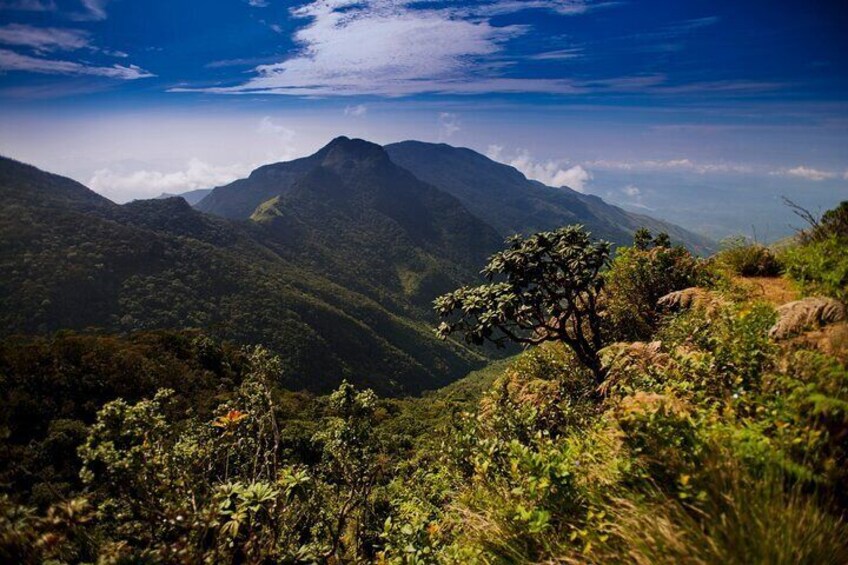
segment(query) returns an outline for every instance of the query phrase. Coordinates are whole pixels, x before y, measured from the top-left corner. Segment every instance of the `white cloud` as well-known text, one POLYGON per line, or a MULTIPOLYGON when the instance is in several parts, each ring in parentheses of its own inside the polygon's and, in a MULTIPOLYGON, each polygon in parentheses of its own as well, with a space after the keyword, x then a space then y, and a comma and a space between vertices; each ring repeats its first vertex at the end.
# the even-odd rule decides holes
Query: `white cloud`
MULTIPOLYGON (((452 2, 411 0, 315 0, 291 10, 292 15, 310 21, 295 33, 293 39, 301 48, 299 53, 281 62, 256 67, 257 76, 238 86, 200 89, 207 92, 222 93, 258 93, 308 96, 353 95, 403 96, 424 93, 534 92, 569 93, 579 90, 570 80, 558 79, 508 78, 499 75, 505 61, 498 59, 506 42, 526 33, 529 28, 521 25, 495 26, 489 20, 489 16, 531 9, 551 10, 563 15, 581 13, 599 4, 580 0, 478 0, 462 6, 452 2)), ((176 92, 191 91, 189 87, 171 89, 176 92)))
POLYGON ((645 171, 685 171, 700 174, 712 174, 729 173, 746 174, 755 172, 754 168, 749 165, 734 163, 707 163, 699 162, 686 158, 661 160, 655 159, 623 161, 619 160, 596 160, 587 162, 587 165, 597 169, 608 170, 616 170, 640 172, 645 171))
POLYGON ((80 0, 84 11, 70 14, 71 19, 79 21, 101 21, 107 19, 107 15, 105 7, 109 0, 80 0))
POLYGON ((440 139, 447 139, 452 137, 456 133, 462 129, 460 120, 457 114, 449 112, 442 112, 438 114, 439 133, 440 139))
POLYGON ((837 173, 819 170, 814 168, 803 166, 797 166, 797 167, 781 171, 777 174, 782 174, 817 182, 838 177, 837 173))
POLYGON ((344 110, 344 115, 346 116, 361 117, 367 115, 367 106, 363 104, 352 106, 346 106, 344 110))
POLYGON ((99 76, 124 80, 132 80, 153 77, 154 75, 134 65, 114 65, 107 67, 89 65, 71 61, 47 59, 24 55, 5 49, 0 49, 0 71, 24 71, 43 74, 78 75, 99 76))
POLYGON ((641 196, 641 190, 637 187, 633 185, 628 185, 621 190, 627 196, 633 198, 637 198, 641 196))
POLYGON ((569 48, 567 49, 563 49, 539 53, 531 56, 528 58, 535 60, 565 60, 583 57, 583 48, 569 48))
POLYGON ((245 176, 256 167, 254 165, 245 166, 240 164, 225 166, 215 166, 194 157, 186 164, 185 169, 171 172, 164 172, 153 170, 138 170, 130 172, 122 172, 107 168, 96 170, 88 183, 89 187, 115 201, 122 202, 133 198, 154 197, 164 192, 171 193, 179 193, 195 189, 216 187, 245 176))
POLYGON ((563 15, 574 15, 584 13, 594 8, 610 5, 615 2, 595 2, 589 0, 484 0, 470 9, 474 14, 498 15, 511 13, 523 10, 538 9, 551 10, 563 15))
MULTIPOLYGON (((620 189, 620 193, 625 196, 624 201, 628 206, 640 208, 647 210, 653 210, 644 203, 643 198, 644 194, 641 189, 634 185, 630 184, 620 189)), ((607 195, 613 200, 620 199, 620 196, 615 194, 614 192, 608 192, 607 195)))
POLYGON ((86 31, 76 29, 40 28, 22 24, 10 24, 0 27, 0 44, 28 47, 40 52, 47 52, 57 50, 74 50, 91 47, 89 35, 86 31))
POLYGON ((554 187, 566 186, 579 192, 583 192, 588 184, 593 178, 592 173, 580 165, 564 166, 559 162, 551 160, 540 162, 534 160, 528 151, 522 149, 514 158, 508 158, 504 155, 503 146, 492 145, 488 147, 487 156, 492 159, 509 165, 517 169, 529 178, 541 182, 546 185, 554 187))
POLYGON ((269 4, 268 0, 247 0, 248 4, 252 7, 259 7, 263 8, 269 6, 269 4))
POLYGON ((272 120, 270 116, 264 116, 260 121, 258 131, 261 133, 274 135, 282 140, 287 142, 292 140, 296 133, 291 129, 276 123, 272 120))
POLYGON ((0 10, 28 11, 35 12, 39 12, 56 11, 56 3, 52 0, 11 0, 9 1, 0 2, 0 10))

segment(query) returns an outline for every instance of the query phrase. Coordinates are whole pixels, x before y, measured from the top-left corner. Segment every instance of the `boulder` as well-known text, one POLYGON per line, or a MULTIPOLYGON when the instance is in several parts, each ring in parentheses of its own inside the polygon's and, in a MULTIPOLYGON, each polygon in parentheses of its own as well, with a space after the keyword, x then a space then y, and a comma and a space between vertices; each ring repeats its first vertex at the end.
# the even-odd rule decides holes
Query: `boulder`
POLYGON ((696 287, 691 287, 681 290, 672 292, 661 297, 657 302, 657 306, 662 309, 668 311, 678 311, 687 310, 705 300, 709 293, 704 289, 696 287))
POLYGON ((774 339, 784 339, 810 330, 841 321, 845 321, 848 316, 845 305, 835 299, 826 297, 809 297, 801 300, 790 302, 781 306, 777 309, 778 319, 769 331, 769 336, 774 339))

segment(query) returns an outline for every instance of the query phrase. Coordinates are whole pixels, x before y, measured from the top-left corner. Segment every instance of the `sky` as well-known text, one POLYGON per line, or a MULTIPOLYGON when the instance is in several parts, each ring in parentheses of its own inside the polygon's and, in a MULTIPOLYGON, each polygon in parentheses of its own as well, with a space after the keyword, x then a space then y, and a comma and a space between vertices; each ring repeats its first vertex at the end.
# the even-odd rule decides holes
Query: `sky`
POLYGON ((841 1, 519 0, 0 0, 0 153, 73 178, 117 202, 220 185, 248 174, 255 166, 310 154, 338 135, 362 137, 382 144, 412 138, 471 147, 554 187, 566 185, 631 209, 672 220, 717 238, 738 230, 770 240, 788 232, 790 214, 780 201, 783 195, 817 211, 848 198, 848 7, 841 1))

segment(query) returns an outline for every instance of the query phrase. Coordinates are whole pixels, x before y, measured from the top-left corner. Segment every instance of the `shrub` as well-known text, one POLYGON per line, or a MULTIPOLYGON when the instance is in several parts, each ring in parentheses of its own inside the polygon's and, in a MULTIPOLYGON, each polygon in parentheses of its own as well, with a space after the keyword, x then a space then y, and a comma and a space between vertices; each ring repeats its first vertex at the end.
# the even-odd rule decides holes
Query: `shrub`
POLYGON ((477 345, 490 341, 501 347, 508 341, 534 346, 547 341, 559 341, 568 345, 579 359, 592 373, 597 385, 604 380, 598 352, 603 346, 602 328, 599 303, 604 284, 601 272, 609 262, 610 243, 603 241, 592 241, 590 235, 579 224, 548 232, 540 232, 525 238, 517 235, 509 239, 507 249, 492 255, 482 273, 491 282, 475 287, 463 287, 434 300, 435 310, 444 321, 438 326, 437 335, 443 339, 455 332, 464 333, 467 342, 477 345))
POLYGON ((821 294, 833 297, 844 302, 848 302, 848 247, 848 238, 840 238, 835 235, 831 235, 825 238, 786 249, 783 255, 783 259, 786 264, 786 272, 789 277, 798 283, 805 294, 821 294))
POLYGON ((781 272, 782 266, 776 255, 767 247, 757 243, 753 243, 741 236, 726 239, 722 243, 722 248, 717 257, 718 262, 737 275, 748 277, 758 276, 767 277, 778 276, 781 272))
POLYGON ((647 340, 657 328, 660 316, 657 306, 657 300, 668 293, 708 282, 709 277, 702 263, 684 248, 659 246, 643 249, 635 246, 631 248, 620 248, 609 270, 605 273, 607 305, 607 321, 610 339, 621 341, 647 340))

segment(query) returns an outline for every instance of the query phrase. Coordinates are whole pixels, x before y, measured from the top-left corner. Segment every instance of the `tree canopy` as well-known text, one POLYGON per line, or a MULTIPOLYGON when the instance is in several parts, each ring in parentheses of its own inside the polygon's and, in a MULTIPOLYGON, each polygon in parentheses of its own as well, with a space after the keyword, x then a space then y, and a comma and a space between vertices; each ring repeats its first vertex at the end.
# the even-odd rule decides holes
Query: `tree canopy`
POLYGON ((582 226, 574 225, 553 231, 537 233, 527 237, 515 236, 508 240, 506 249, 493 255, 482 272, 489 282, 476 287, 464 287, 440 297, 435 302, 436 312, 445 319, 438 327, 437 334, 444 338, 457 331, 464 333, 467 342, 477 345, 490 341, 502 348, 507 341, 533 345, 547 341, 562 341, 570 347, 581 362, 592 371, 597 382, 603 381, 603 372, 597 353, 603 346, 601 318, 598 299, 604 285, 602 271, 610 262, 610 242, 594 241, 582 226))

